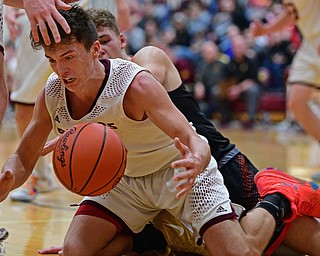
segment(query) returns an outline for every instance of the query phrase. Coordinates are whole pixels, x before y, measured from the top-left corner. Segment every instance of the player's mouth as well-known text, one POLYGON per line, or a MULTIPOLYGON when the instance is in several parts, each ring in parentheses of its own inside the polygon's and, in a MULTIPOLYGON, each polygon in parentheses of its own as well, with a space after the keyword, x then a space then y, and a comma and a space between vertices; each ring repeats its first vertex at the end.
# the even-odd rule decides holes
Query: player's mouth
POLYGON ((64 78, 63 80, 65 84, 69 84, 75 81, 75 78, 64 78))

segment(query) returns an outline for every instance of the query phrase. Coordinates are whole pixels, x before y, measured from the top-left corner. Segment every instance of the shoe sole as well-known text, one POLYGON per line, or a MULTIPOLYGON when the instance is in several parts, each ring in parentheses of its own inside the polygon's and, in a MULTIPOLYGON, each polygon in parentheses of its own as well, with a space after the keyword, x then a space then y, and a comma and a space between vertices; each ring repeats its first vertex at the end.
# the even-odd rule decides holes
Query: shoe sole
POLYGON ((4 228, 0 228, 0 241, 6 240, 8 238, 9 234, 9 232, 4 228))

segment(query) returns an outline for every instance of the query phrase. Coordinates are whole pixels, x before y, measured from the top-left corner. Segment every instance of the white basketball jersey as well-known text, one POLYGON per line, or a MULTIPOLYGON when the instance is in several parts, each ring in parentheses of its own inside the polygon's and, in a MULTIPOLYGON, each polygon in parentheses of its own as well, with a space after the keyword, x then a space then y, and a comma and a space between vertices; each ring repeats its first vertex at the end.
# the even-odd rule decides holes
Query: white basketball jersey
POLYGON ((102 90, 93 107, 89 113, 78 120, 74 120, 69 113, 68 106, 66 100, 66 89, 57 75, 54 73, 50 76, 47 82, 45 91, 46 103, 48 111, 51 116, 54 132, 60 134, 75 124, 85 122, 96 122, 103 123, 114 130, 122 139, 128 152, 127 157, 127 167, 125 173, 128 176, 136 177, 146 175, 170 167, 171 162, 179 156, 179 152, 175 147, 171 138, 163 132, 148 119, 141 121, 136 121, 127 117, 124 111, 123 106, 124 94, 137 74, 144 69, 132 62, 119 59, 110 59, 110 70, 105 70, 110 74, 102 90))

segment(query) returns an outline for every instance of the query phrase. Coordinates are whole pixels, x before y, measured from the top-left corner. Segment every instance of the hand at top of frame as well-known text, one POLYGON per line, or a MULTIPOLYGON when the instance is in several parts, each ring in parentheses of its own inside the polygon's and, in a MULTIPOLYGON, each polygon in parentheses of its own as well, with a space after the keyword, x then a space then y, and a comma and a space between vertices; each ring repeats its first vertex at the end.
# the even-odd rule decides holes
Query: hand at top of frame
POLYGON ((35 41, 39 41, 39 36, 37 30, 38 25, 43 39, 48 46, 51 43, 49 38, 47 29, 46 25, 47 23, 54 37, 56 43, 59 43, 61 39, 58 30, 55 20, 60 24, 66 33, 70 33, 70 28, 66 21, 58 11, 58 9, 68 10, 72 7, 66 3, 76 2, 71 0, 64 1, 60 0, 23 0, 23 4, 29 19, 31 27, 32 34, 35 41))

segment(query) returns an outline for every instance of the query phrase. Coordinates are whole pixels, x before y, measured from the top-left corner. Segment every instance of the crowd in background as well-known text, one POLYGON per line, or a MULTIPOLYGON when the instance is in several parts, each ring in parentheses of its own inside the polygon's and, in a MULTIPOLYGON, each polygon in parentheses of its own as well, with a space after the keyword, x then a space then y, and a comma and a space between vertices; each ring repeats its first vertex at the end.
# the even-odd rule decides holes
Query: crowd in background
MULTIPOLYGON (((267 22, 283 11, 283 6, 274 1, 270 4, 273 1, 237 0, 134 0, 129 2, 132 26, 125 33, 127 40, 127 53, 133 54, 146 45, 154 45, 165 51, 173 61, 180 73, 182 79, 199 103, 204 113, 210 118, 218 114, 221 124, 226 125, 233 119, 233 102, 241 100, 246 102, 248 118, 246 125, 249 129, 254 123, 261 94, 265 92, 285 92, 285 81, 288 68, 301 40, 298 30, 294 27, 281 32, 262 37, 253 38, 250 33, 250 24, 252 20, 257 19, 267 22), (241 85, 234 88, 230 90, 230 85, 241 85)), ((7 48, 12 47, 11 41, 7 41, 7 48)), ((11 57, 8 49, 8 53, 7 60, 11 57)), ((9 60, 7 65, 13 65, 9 60)))
POLYGON ((252 20, 257 19, 264 21, 270 21, 283 11, 283 6, 275 1, 270 1, 238 0, 190 0, 186 1, 180 0, 165 1, 161 0, 137 0, 130 1, 133 26, 126 34, 128 41, 128 52, 132 54, 145 45, 155 45, 164 50, 172 59, 179 71, 183 80, 199 102, 205 114, 211 119, 215 113, 219 113, 222 124, 228 124, 232 119, 232 106, 234 101, 241 100, 246 100, 249 119, 248 127, 252 126, 258 107, 260 95, 264 92, 285 92, 285 81, 289 66, 302 38, 295 26, 284 31, 267 36, 254 38, 251 36, 249 27, 252 20), (253 81, 255 89, 251 90, 246 96, 235 90, 231 93, 227 84, 238 83, 248 78, 253 81), (237 58, 236 54, 244 55, 250 59, 246 61, 232 61, 237 58), (244 66, 249 65, 248 71, 244 66))

